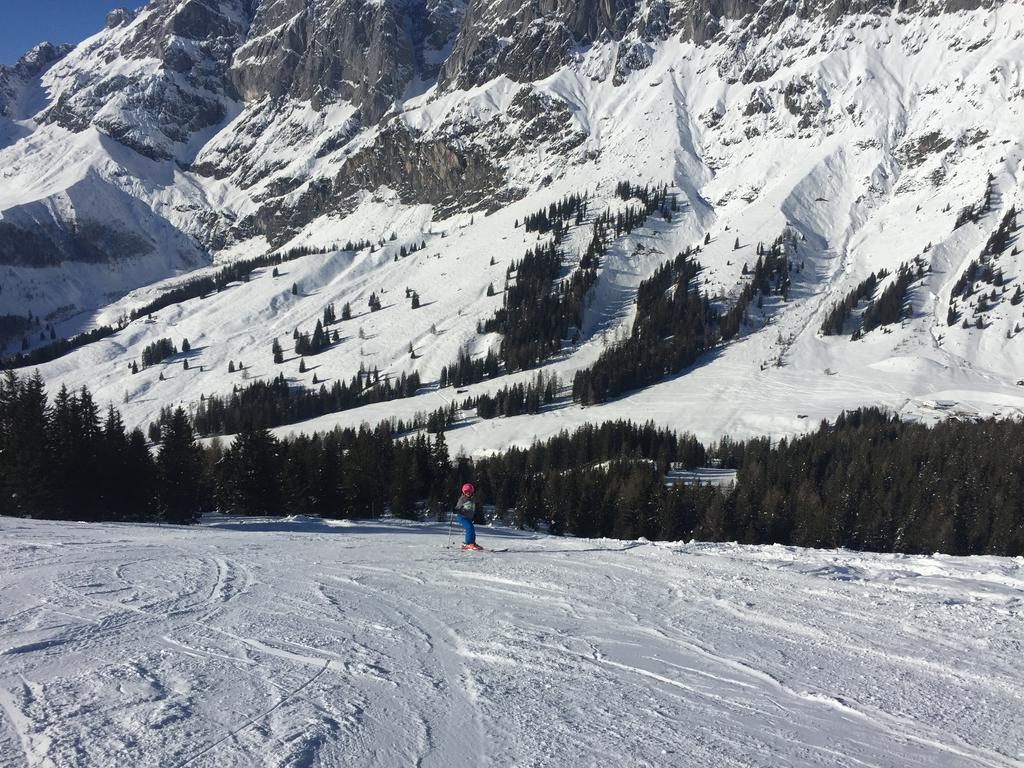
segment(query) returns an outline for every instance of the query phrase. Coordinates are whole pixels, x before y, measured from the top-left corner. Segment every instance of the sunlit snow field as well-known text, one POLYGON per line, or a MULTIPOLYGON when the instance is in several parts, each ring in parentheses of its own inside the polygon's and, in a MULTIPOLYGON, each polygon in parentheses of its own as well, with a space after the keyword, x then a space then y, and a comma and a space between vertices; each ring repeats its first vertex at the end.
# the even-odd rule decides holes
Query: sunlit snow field
POLYGON ((0 766, 77 766, 1013 766, 1024 765, 1024 602, 1024 559, 914 557, 772 547, 581 540, 482 528, 480 542, 509 551, 476 554, 448 548, 444 525, 211 518, 202 528, 62 524, 0 518, 0 766))

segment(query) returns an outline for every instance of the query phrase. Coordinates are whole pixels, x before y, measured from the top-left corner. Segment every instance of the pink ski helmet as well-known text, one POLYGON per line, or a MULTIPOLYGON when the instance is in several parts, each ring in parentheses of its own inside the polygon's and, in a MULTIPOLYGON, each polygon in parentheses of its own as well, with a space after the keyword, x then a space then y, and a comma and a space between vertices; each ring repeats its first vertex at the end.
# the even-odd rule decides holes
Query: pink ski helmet
POLYGON ((475 493, 475 486, 471 483, 465 483, 461 489, 463 495, 470 496, 475 493))

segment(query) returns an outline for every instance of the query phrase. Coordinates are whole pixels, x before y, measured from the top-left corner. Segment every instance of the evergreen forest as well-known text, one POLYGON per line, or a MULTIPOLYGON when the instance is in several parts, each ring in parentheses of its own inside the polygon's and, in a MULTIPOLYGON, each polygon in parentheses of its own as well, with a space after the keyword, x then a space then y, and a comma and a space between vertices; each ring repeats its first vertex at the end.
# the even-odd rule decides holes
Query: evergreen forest
POLYGON ((116 408, 99 409, 88 389, 47 396, 40 376, 20 377, 9 371, 0 380, 0 515, 49 519, 192 523, 211 510, 246 515, 302 514, 338 518, 390 515, 423 519, 445 519, 461 482, 474 480, 483 503, 497 517, 524 528, 539 528, 552 533, 632 539, 731 541, 908 553, 1024 555, 1024 423, 1009 420, 947 421, 934 425, 906 422, 875 408, 846 413, 805 436, 776 442, 761 439, 704 446, 693 437, 645 424, 611 421, 474 461, 450 456, 443 431, 397 434, 390 424, 280 439, 259 425, 243 430, 229 443, 198 444, 193 420, 180 407, 166 414, 152 446, 140 430, 127 430, 116 408), (728 487, 666 482, 671 470, 711 464, 737 469, 736 482, 728 487))

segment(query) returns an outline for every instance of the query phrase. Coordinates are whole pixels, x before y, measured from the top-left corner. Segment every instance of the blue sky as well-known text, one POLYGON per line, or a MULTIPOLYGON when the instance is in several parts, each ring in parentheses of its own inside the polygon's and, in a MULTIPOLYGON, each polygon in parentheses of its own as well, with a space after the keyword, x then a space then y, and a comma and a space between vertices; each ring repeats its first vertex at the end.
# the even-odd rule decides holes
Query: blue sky
POLYGON ((114 7, 137 7, 143 5, 145 0, 0 0, 0 64, 12 64, 25 52, 41 41, 76 43, 102 29, 106 13, 114 7))

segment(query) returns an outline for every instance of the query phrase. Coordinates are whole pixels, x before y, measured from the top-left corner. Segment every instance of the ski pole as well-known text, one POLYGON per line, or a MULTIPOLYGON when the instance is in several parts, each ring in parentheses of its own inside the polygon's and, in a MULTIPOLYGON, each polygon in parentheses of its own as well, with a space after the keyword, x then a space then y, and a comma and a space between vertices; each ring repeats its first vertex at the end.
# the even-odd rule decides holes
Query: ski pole
POLYGON ((448 539, 447 543, 446 548, 451 548, 451 540, 453 517, 453 511, 450 509, 449 516, 448 539))

